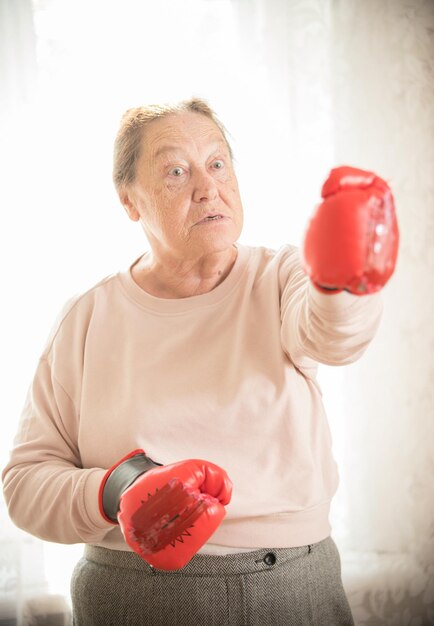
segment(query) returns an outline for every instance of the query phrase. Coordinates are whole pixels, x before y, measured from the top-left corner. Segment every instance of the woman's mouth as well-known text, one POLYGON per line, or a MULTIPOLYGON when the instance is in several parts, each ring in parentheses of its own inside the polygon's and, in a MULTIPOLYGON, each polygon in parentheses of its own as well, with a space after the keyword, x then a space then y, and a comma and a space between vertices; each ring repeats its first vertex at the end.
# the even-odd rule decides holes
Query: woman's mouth
POLYGON ((202 224, 211 222, 215 222, 217 221, 226 219, 225 216, 224 216, 220 214, 215 214, 217 215, 211 215, 206 217, 200 221, 199 220, 198 224, 202 224))

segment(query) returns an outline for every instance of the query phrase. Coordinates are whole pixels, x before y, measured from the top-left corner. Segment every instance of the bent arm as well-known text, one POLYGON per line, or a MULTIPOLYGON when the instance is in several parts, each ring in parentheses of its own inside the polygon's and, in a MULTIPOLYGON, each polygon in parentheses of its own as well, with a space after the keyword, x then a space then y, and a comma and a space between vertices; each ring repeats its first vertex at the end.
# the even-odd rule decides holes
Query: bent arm
POLYGON ((11 519, 20 528, 42 539, 62 543, 99 542, 113 526, 103 519, 98 509, 98 489, 106 470, 97 468, 83 469, 77 445, 78 415, 71 398, 53 376, 49 362, 43 358, 39 363, 22 415, 19 429, 9 461, 2 474, 5 498, 11 519))
POLYGON ((344 365, 356 361, 364 352, 375 334, 380 322, 382 310, 381 297, 378 293, 361 298, 346 292, 325 294, 318 291, 312 284, 302 269, 298 254, 294 252, 288 257, 285 271, 286 279, 281 298, 281 334, 282 346, 295 365, 301 368, 307 365, 307 359, 328 365, 344 365))

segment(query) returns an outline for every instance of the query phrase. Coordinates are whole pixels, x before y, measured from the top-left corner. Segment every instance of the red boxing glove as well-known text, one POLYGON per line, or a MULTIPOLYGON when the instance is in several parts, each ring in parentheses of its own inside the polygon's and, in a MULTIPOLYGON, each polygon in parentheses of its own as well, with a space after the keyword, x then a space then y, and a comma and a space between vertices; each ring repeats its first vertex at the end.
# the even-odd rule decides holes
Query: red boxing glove
POLYGON ((387 183, 373 173, 355 168, 344 166, 333 169, 323 186, 321 195, 324 200, 317 208, 308 225, 303 248, 303 267, 315 286, 324 293, 329 293, 334 290, 346 290, 357 295, 369 294, 380 290, 390 278, 394 270, 398 251, 399 234, 392 193, 387 183))
POLYGON ((109 469, 101 484, 99 495, 100 512, 106 520, 119 524, 127 544, 153 567, 164 570, 175 570, 185 566, 219 526, 225 515, 225 506, 231 501, 232 483, 224 470, 209 462, 201 460, 188 460, 165 466, 154 463, 142 450, 135 450, 109 469))

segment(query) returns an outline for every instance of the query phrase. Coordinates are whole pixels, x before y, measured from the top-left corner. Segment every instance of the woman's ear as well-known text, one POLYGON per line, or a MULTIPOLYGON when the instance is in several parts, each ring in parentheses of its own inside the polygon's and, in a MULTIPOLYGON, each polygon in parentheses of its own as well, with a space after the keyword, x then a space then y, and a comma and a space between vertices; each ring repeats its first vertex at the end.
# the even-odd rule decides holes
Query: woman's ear
POLYGON ((132 194, 127 191, 120 191, 119 196, 120 200, 129 218, 133 221, 140 221, 140 216, 136 208, 135 209, 135 204, 132 198, 132 194))

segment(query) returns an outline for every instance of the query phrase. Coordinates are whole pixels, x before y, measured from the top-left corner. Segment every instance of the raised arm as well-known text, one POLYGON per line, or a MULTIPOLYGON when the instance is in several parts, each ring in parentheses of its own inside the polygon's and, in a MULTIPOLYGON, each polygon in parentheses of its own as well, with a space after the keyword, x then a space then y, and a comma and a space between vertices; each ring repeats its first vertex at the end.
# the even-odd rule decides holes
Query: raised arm
POLYGON ((399 236, 392 194, 387 184, 373 173, 349 167, 333 169, 322 189, 323 200, 309 221, 300 259, 295 253, 287 260, 286 281, 281 300, 282 344, 295 364, 305 365, 309 359, 331 365, 341 365, 352 362, 361 356, 376 332, 380 319, 382 306, 378 293, 390 278, 394 270, 397 256, 399 236))

